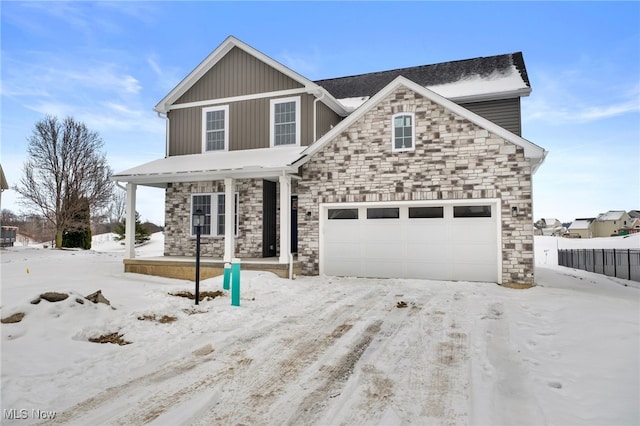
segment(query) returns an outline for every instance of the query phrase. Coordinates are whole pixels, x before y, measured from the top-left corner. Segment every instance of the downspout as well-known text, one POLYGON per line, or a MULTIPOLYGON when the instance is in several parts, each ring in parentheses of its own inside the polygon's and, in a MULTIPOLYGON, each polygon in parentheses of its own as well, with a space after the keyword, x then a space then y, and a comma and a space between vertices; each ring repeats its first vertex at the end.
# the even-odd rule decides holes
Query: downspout
POLYGON ((156 111, 159 118, 165 119, 166 123, 166 127, 165 148, 165 158, 169 156, 169 143, 170 125, 170 121, 167 113, 163 113, 158 111, 156 111))

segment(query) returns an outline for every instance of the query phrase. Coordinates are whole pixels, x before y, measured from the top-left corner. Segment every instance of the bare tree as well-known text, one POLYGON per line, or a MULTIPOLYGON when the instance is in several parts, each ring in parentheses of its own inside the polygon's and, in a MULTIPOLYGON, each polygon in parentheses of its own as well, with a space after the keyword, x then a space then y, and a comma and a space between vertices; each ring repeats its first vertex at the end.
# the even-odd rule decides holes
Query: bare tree
POLYGON ((36 123, 32 135, 28 141, 28 159, 24 165, 23 175, 15 189, 21 196, 20 202, 26 207, 39 212, 55 227, 57 247, 61 247, 63 231, 71 224, 83 208, 83 203, 75 202, 81 198, 88 202, 92 210, 103 208, 111 200, 113 185, 109 178, 113 172, 107 163, 105 154, 101 152, 104 143, 97 133, 89 130, 84 124, 68 117, 61 121, 51 115, 36 123))
POLYGON ((124 220, 126 212, 126 192, 121 190, 116 190, 113 195, 109 210, 110 212, 110 217, 111 221, 116 223, 121 222, 124 220))

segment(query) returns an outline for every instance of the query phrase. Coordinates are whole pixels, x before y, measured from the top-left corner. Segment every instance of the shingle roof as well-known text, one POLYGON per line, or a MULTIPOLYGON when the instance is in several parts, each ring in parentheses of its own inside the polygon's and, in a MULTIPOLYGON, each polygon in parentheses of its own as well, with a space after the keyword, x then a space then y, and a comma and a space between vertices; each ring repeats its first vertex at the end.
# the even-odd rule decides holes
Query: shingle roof
POLYGON ((583 218, 579 219, 576 219, 570 224, 569 229, 588 229, 591 225, 595 219, 596 218, 583 218))
POLYGON ((447 62, 357 75, 338 78, 319 80, 314 82, 321 86, 338 99, 372 96, 400 75, 411 80, 424 87, 434 86, 452 83, 476 76, 487 77, 497 72, 506 74, 510 74, 515 66, 525 87, 530 88, 530 84, 524 62, 522 52, 447 62))
POLYGON ((624 211, 616 211, 610 210, 610 211, 598 215, 597 220, 600 221, 609 221, 620 220, 622 217, 626 212, 624 211))

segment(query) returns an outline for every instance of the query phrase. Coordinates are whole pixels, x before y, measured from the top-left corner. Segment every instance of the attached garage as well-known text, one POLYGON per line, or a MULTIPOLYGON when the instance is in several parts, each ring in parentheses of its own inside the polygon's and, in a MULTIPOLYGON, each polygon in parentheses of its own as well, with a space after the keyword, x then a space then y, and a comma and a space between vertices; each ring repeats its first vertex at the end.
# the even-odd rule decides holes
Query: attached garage
POLYGON ((500 244, 500 217, 499 200, 492 199, 450 201, 363 203, 344 203, 322 204, 320 210, 320 272, 327 275, 379 278, 410 278, 459 281, 500 282, 501 273, 500 244))

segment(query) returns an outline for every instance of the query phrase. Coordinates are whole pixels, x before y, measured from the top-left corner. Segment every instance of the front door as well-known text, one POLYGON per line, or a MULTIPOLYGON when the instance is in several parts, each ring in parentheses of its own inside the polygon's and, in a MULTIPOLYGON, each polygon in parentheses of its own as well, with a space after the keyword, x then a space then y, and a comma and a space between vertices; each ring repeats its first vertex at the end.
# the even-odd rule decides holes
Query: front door
POLYGON ((298 218, 297 214, 298 208, 298 196, 294 194, 291 198, 291 253, 297 253, 298 249, 298 218))
POLYGON ((276 251, 277 235, 276 231, 277 225, 276 221, 277 205, 277 200, 276 183, 268 180, 263 180, 263 248, 262 253, 263 257, 272 257, 276 256, 276 251))

